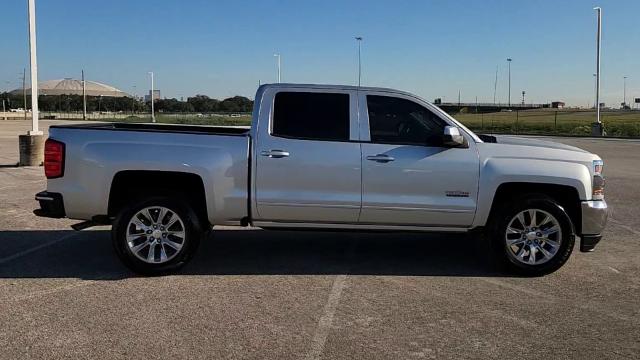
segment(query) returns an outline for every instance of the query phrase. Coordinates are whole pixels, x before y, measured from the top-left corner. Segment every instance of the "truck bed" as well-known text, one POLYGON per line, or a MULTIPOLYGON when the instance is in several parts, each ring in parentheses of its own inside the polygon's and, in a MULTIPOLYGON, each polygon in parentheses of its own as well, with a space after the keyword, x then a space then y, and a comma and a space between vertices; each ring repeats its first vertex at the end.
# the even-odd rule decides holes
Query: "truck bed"
MULTIPOLYGON (((250 142, 249 130, 243 128, 141 123, 115 123, 79 124, 51 126, 49 130, 50 139, 63 143, 65 151, 64 177, 48 179, 47 191, 62 194, 66 218, 87 220, 97 215, 108 215, 109 198, 113 182, 116 177, 133 173, 145 173, 147 186, 153 186, 156 173, 189 174, 196 175, 202 182, 206 200, 214 198, 214 193, 220 195, 214 200, 206 203, 210 222, 218 224, 237 223, 248 215, 249 154, 250 142)), ((182 190, 177 186, 176 191, 182 190)))
POLYGON ((157 132, 172 133, 204 134, 221 135, 232 135, 243 136, 249 133, 250 127, 213 126, 201 125, 168 124, 148 123, 101 123, 95 124, 79 123, 81 124, 57 125, 50 126, 52 128, 75 129, 100 130, 123 131, 157 132))

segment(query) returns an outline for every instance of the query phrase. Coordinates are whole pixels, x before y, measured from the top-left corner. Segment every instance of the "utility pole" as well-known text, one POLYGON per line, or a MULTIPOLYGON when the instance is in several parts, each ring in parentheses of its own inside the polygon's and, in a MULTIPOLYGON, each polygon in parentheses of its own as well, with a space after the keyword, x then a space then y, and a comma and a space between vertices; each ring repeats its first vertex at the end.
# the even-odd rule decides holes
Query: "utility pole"
POLYGON ((281 83, 281 55, 278 53, 277 53, 273 56, 277 58, 277 82, 280 83, 281 83))
POLYGON ((151 90, 150 94, 151 106, 151 113, 152 123, 156 123, 154 108, 155 97, 154 90, 154 74, 153 72, 149 72, 151 81, 151 90))
POLYGON ((359 36, 354 38, 357 41, 358 45, 358 87, 362 86, 361 85, 361 74, 362 76, 361 67, 361 45, 363 38, 359 36))
POLYGON ((25 122, 27 119, 27 102, 26 83, 26 68, 23 68, 22 82, 23 96, 23 101, 24 117, 25 122))
POLYGON ((9 89, 9 82, 8 80, 4 83, 6 83, 6 89, 5 94, 6 96, 2 98, 3 114, 4 120, 7 120, 6 110, 5 103, 5 97, 9 98, 8 97, 9 89))
MULTIPOLYGON (((594 85, 594 97, 597 91, 597 74, 595 73, 593 73, 594 85)), ((597 98, 594 98, 594 109, 596 109, 598 105, 597 104, 597 98)))
POLYGON ((511 108, 511 99, 510 95, 511 87, 511 63, 512 59, 511 58, 507 58, 508 66, 508 107, 511 108))
POLYGON ((494 104, 495 106, 496 102, 496 93, 497 89, 498 73, 498 65, 496 65, 495 77, 494 84, 493 105, 494 104))
POLYGON ((623 110, 626 109, 626 82, 627 76, 624 76, 623 79, 623 110))
POLYGON ((131 88, 133 89, 132 98, 132 114, 135 114, 135 109, 136 91, 136 87, 135 85, 131 88))
POLYGON ((84 73, 84 70, 82 70, 82 84, 83 108, 83 120, 86 120, 87 113, 86 90, 86 85, 84 73))
POLYGON ((594 9, 597 13, 597 23, 596 46, 596 121, 592 127, 592 135, 601 136, 603 135, 603 130, 601 121, 600 116, 600 101, 599 97, 600 89, 600 68, 601 46, 601 17, 602 11, 600 7, 595 7, 594 9))

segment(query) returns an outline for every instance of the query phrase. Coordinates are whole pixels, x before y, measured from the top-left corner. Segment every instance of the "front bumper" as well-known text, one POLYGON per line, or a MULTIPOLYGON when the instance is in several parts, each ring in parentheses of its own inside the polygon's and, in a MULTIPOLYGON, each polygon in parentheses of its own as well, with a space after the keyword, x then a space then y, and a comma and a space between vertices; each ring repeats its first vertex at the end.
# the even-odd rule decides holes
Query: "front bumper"
POLYGON ((580 251, 585 252, 593 251, 598 242, 601 240, 603 231, 607 221, 609 213, 607 205, 604 200, 599 200, 595 201, 582 201, 581 204, 582 220, 580 237, 581 237, 580 251))
POLYGON ((34 209, 34 214, 41 217, 58 218, 63 218, 66 216, 64 206, 62 195, 58 193, 54 193, 45 191, 42 191, 35 195, 35 199, 39 202, 40 208, 35 210, 34 209))

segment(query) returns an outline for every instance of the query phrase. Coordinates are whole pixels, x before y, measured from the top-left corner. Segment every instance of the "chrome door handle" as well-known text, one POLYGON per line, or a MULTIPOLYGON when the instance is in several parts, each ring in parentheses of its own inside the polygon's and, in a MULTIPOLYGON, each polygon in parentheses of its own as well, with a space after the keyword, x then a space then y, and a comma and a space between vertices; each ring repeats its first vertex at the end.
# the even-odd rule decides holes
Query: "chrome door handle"
POLYGON ((366 159, 370 161, 374 161, 382 163, 385 163, 390 162, 395 160, 396 159, 392 157, 384 154, 379 154, 377 155, 371 156, 367 156, 366 159))
POLYGON ((289 157, 290 153, 286 151, 280 150, 271 150, 269 151, 263 151, 262 150, 261 155, 264 156, 271 158, 280 158, 289 157))

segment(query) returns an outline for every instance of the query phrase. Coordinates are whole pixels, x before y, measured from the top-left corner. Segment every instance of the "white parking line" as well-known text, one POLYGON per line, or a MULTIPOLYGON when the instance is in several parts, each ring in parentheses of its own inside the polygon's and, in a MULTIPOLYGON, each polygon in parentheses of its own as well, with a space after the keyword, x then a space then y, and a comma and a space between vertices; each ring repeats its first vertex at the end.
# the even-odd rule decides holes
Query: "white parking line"
POLYGON ((626 230, 636 235, 640 235, 640 231, 638 231, 616 220, 611 217, 609 217, 609 221, 613 224, 626 230))
POLYGON ((20 187, 22 187, 26 185, 36 184, 46 182, 43 180, 35 180, 33 181, 23 181, 18 184, 10 185, 2 187, 0 187, 0 191, 3 191, 9 189, 20 187))
POLYGON ((65 285, 57 287, 50 289, 38 291, 24 295, 14 297, 9 301, 23 301, 39 297, 45 295, 51 295, 63 291, 70 290, 86 286, 95 284, 99 282, 98 280, 79 280, 81 281, 76 281, 70 284, 65 285))
POLYGON ((608 268, 612 271, 618 274, 622 273, 618 270, 610 266, 607 266, 607 268, 608 268))
MULTIPOLYGON (((547 294, 507 282, 495 279, 485 278, 477 278, 480 280, 505 288, 545 299, 551 302, 562 303, 563 299, 554 295, 547 294)), ((631 317, 604 309, 600 304, 585 302, 586 303, 575 305, 576 307, 593 313, 597 313, 618 320, 629 322, 636 324, 640 323, 635 317, 631 317)))
POLYGON ((24 256, 39 250, 46 247, 51 246, 62 241, 70 238, 79 234, 79 232, 73 232, 59 238, 39 245, 32 248, 28 249, 22 251, 6 257, 0 259, 0 265, 24 256))
MULTIPOLYGON (((313 360, 320 358, 324 350, 326 342, 332 326, 334 317, 343 291, 346 286, 347 275, 350 271, 351 267, 349 265, 344 274, 341 274, 335 277, 327 302, 324 307, 322 316, 320 318, 313 337, 310 351, 307 354, 306 359, 313 360)), ((352 264, 357 245, 357 238, 352 240, 350 245, 346 252, 346 260, 347 264, 352 264)))
POLYGON ((323 314, 318 323, 312 342, 311 349, 305 358, 311 360, 314 359, 319 359, 324 349, 326 342, 341 295, 346 285, 347 274, 337 275, 334 281, 327 303, 325 305, 323 314))

